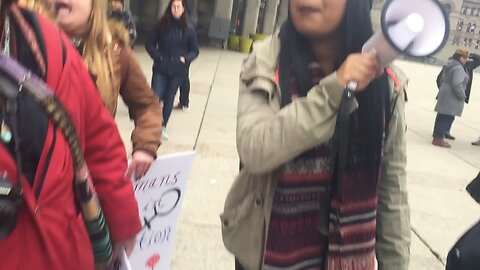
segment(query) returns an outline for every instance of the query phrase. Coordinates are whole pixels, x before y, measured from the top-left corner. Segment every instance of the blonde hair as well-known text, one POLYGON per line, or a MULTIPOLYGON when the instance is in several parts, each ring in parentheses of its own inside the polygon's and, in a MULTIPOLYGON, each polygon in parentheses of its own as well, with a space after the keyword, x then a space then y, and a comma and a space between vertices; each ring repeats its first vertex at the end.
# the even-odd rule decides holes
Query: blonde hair
POLYGON ((92 0, 92 10, 89 21, 89 28, 84 40, 84 45, 82 55, 87 66, 92 73, 97 76, 96 83, 103 100, 111 100, 111 96, 114 95, 113 74, 113 65, 111 45, 112 41, 112 35, 108 26, 107 13, 107 8, 108 0, 92 0))
POLYGON ((29 9, 37 12, 47 17, 51 18, 49 11, 49 5, 47 1, 48 0, 19 0, 18 2, 20 6, 22 6, 29 9))

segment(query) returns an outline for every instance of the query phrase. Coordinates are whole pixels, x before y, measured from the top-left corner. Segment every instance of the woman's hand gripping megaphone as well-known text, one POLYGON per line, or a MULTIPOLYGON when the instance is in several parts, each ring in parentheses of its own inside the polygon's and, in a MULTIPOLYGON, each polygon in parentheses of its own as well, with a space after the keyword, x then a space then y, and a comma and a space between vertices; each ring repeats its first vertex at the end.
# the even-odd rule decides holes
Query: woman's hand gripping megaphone
POLYGON ((338 81, 347 87, 345 88, 351 92, 364 90, 373 79, 382 74, 384 67, 401 55, 417 57, 423 57, 439 50, 445 44, 448 33, 448 17, 443 10, 442 5, 436 0, 405 0, 401 1, 393 0, 388 0, 382 11, 381 25, 381 29, 374 34, 364 45, 362 49, 363 54, 353 54, 348 57, 337 72, 338 81), (425 18, 429 18, 428 22, 425 18))
POLYGON ((370 83, 372 81, 379 76, 384 73, 384 68, 379 61, 377 55, 372 52, 367 53, 360 53, 350 54, 346 59, 341 66, 337 71, 337 79, 341 85, 345 85, 349 89, 353 91, 361 91, 365 89, 370 83))

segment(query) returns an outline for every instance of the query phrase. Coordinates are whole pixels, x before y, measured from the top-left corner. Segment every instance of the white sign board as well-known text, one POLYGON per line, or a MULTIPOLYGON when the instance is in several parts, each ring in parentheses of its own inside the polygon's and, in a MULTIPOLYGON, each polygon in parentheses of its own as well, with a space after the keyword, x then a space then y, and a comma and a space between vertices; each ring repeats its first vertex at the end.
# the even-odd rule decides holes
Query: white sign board
POLYGON ((180 212, 195 152, 184 152, 159 157, 153 164, 151 168, 143 178, 133 183, 142 223, 142 230, 137 236, 137 242, 134 250, 129 259, 131 268, 137 270, 165 270, 170 269, 171 260, 174 247, 176 231, 180 212))

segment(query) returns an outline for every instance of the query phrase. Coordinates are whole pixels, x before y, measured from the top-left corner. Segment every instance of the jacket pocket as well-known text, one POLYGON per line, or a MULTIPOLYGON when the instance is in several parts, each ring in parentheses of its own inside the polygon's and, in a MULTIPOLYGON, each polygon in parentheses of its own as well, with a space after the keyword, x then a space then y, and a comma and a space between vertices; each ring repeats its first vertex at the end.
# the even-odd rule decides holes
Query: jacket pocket
POLYGON ((156 73, 167 73, 167 61, 163 58, 165 57, 161 57, 157 59, 155 59, 153 67, 153 72, 156 73))
POLYGON ((263 260, 266 221, 265 218, 264 197, 268 181, 263 181, 244 172, 237 178, 227 197, 224 212, 220 217, 222 224, 222 234, 224 243, 227 249, 234 254, 237 259, 248 269, 259 269, 263 260))
POLYGON ((176 56, 171 58, 171 74, 174 75, 181 75, 186 72, 186 64, 181 62, 180 57, 181 56, 176 56))

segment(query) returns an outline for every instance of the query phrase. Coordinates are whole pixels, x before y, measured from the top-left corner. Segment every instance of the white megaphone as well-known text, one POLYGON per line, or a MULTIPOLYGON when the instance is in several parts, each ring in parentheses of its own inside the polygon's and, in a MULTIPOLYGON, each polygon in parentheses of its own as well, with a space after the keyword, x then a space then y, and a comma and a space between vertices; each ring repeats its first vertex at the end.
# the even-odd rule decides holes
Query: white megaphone
MULTIPOLYGON (((375 52, 382 66, 385 66, 401 55, 413 57, 424 57, 429 56, 437 52, 444 46, 447 41, 449 33, 449 19, 441 3, 437 0, 388 0, 384 5, 381 16, 381 29, 374 34, 363 46, 362 52, 375 52)), ((349 95, 357 89, 357 82, 349 82, 346 87, 349 91, 349 95)))
POLYGON ((449 30, 449 19, 441 3, 436 0, 388 0, 384 6, 381 16, 381 29, 372 36, 364 45, 362 49, 363 52, 375 52, 381 64, 384 66, 391 62, 399 56, 404 55, 412 57, 424 57, 429 56, 439 51, 445 44, 448 38, 449 30))

